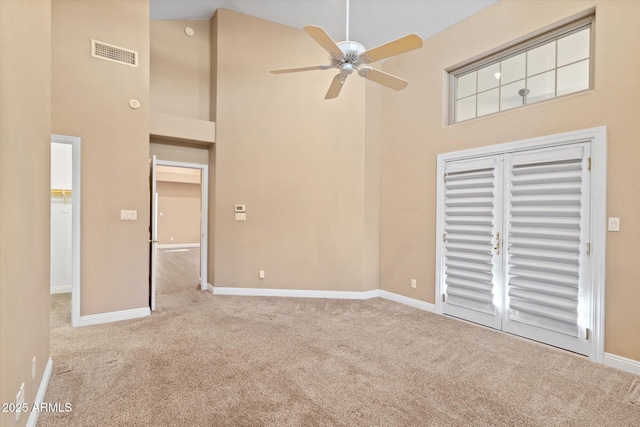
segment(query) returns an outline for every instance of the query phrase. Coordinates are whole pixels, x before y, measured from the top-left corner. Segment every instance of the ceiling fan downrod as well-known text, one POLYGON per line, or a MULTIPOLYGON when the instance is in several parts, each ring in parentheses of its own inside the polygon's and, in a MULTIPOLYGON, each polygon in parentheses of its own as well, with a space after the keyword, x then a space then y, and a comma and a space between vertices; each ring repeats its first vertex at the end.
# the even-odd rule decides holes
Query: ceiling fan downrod
POLYGON ((349 11, 350 7, 349 6, 349 0, 346 0, 346 36, 345 41, 349 41, 349 11))

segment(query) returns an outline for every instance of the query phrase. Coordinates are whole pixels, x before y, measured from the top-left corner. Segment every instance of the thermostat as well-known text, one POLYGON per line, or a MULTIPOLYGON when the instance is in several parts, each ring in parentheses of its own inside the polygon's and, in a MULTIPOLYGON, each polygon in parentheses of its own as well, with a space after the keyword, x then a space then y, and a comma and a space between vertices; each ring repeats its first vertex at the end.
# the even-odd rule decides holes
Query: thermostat
POLYGON ((246 205, 235 205, 235 212, 246 212, 246 205))

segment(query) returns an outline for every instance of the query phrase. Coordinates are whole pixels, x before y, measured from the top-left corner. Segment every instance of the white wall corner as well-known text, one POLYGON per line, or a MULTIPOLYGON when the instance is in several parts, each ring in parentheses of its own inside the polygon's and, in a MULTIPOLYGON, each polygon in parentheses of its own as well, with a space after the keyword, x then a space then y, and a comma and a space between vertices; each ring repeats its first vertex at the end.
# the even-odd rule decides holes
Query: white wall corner
POLYGON ((604 353, 604 365, 624 371, 633 374, 640 376, 640 361, 635 360, 609 353, 604 353))
POLYGON ((142 308, 132 309, 113 312, 102 313, 98 314, 82 316, 80 317, 79 326, 87 326, 126 320, 149 316, 151 312, 149 307, 144 307, 142 308))
POLYGON ((39 411, 33 411, 34 406, 39 407, 44 400, 45 395, 47 390, 49 381, 52 373, 52 358, 50 357, 45 368, 33 405, 28 419, 26 425, 28 427, 35 427, 40 413, 39 411))

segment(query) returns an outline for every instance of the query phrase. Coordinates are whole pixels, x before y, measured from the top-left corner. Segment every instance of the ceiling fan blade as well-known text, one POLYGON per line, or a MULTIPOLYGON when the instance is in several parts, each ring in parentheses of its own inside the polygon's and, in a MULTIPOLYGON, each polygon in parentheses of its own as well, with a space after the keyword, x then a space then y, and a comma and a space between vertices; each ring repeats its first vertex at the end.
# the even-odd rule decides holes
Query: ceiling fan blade
POLYGON ((416 34, 411 34, 398 39, 374 48, 360 54, 359 57, 363 63, 369 63, 374 62, 410 51, 422 47, 423 43, 422 39, 416 34))
POLYGON ((345 81, 347 76, 341 74, 337 74, 334 78, 324 99, 331 99, 336 98, 339 94, 345 81))
POLYGON ((333 40, 325 31, 322 27, 309 25, 302 28, 308 33, 308 34, 328 52, 334 56, 341 57, 345 56, 341 50, 333 40))
POLYGON ((270 72, 273 74, 280 74, 297 72, 315 70, 325 70, 331 68, 331 66, 329 65, 320 65, 316 66, 310 66, 302 67, 288 68, 271 70, 270 72))
POLYGON ((365 78, 390 88, 398 91, 403 89, 407 86, 409 82, 397 77, 379 70, 368 67, 362 67, 359 71, 359 75, 365 78))

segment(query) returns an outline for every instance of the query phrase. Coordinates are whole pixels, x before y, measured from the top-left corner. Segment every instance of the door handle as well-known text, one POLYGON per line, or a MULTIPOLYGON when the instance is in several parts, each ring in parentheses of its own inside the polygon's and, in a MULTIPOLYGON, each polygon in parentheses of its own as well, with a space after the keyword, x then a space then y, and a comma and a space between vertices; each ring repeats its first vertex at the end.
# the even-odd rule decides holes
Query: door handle
POLYGON ((149 240, 149 243, 158 243, 159 241, 160 240, 152 239, 154 240, 149 240))
POLYGON ((496 255, 500 254, 500 234, 499 231, 496 235, 496 242, 494 247, 492 248, 496 251, 496 255))

